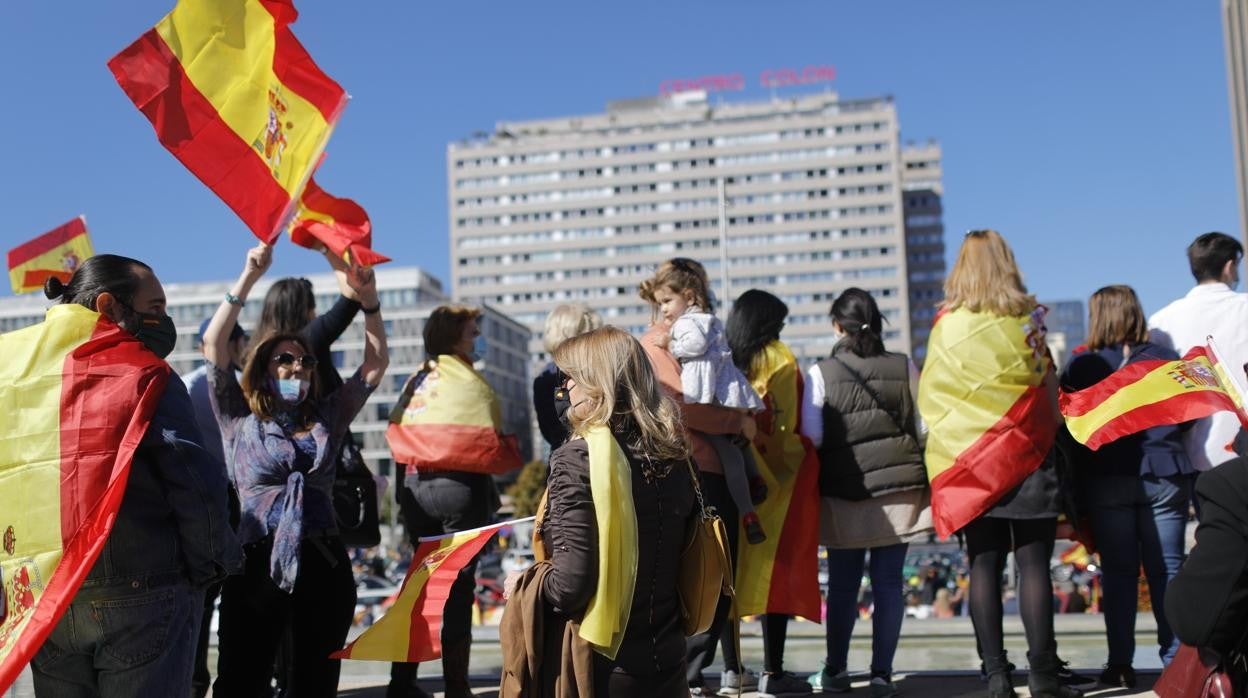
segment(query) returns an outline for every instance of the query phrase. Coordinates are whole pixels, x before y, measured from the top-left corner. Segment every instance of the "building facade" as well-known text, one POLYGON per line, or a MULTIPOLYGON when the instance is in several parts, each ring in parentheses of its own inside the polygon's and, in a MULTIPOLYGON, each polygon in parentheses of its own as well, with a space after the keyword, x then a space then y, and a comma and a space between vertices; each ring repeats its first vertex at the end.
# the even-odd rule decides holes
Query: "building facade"
POLYGON ((859 286, 874 293, 887 320, 886 340, 893 351, 911 351, 914 320, 908 266, 907 186, 916 194, 914 237, 923 277, 938 285, 943 276, 943 242, 931 237, 940 233, 940 148, 928 145, 911 158, 900 147, 898 118, 891 98, 843 100, 831 92, 790 99, 712 105, 703 92, 686 92, 669 96, 611 103, 604 114, 499 124, 494 133, 450 144, 447 155, 453 288, 456 299, 496 305, 533 331, 529 350, 536 364, 546 360, 540 336, 546 314, 561 303, 584 302, 599 311, 607 322, 640 334, 651 320, 650 310, 637 294, 638 285, 663 260, 680 255, 705 264, 717 298, 729 301, 749 288, 764 288, 788 303, 791 313, 783 337, 804 360, 826 355, 834 341, 828 313, 831 301, 846 287, 859 286), (922 174, 907 175, 908 162, 928 164, 922 174))
POLYGON ((1228 89, 1232 120, 1241 221, 1241 238, 1248 246, 1248 0, 1222 0, 1222 7, 1228 80, 1228 89))
POLYGON ((925 357, 926 345, 938 307, 944 296, 943 284, 946 272, 942 198, 943 194, 940 145, 929 143, 923 146, 909 146, 902 150, 903 169, 902 179, 907 271, 910 305, 910 334, 912 358, 921 367, 925 357))
MULTIPOLYGON (((377 474, 391 475, 392 465, 384 435, 390 411, 408 377, 417 371, 425 359, 422 332, 425 321, 436 306, 448 302, 440 281, 415 267, 377 267, 376 275, 390 358, 388 372, 352 425, 365 459, 377 474)), ((518 434, 524 456, 532 454, 531 397, 528 369, 529 329, 486 305, 481 329, 487 340, 487 356, 477 365, 500 398, 506 431, 518 434)), ((165 285, 169 313, 178 329, 178 343, 167 361, 178 374, 186 375, 203 363, 198 334, 201 322, 213 314, 233 282, 225 280, 199 283, 171 283, 165 285)), ((0 299, 0 332, 8 332, 43 320, 44 311, 52 303, 41 297, 23 296, 0 299)), ((334 365, 345 378, 362 362, 364 348, 363 315, 358 313, 354 322, 333 346, 334 365)), ((240 323, 247 332, 256 326, 264 298, 273 279, 262 279, 253 289, 240 317, 240 323)), ((328 309, 339 297, 337 282, 331 273, 309 275, 320 312, 328 309)))
POLYGON ((1045 321, 1047 333, 1054 340, 1051 344, 1055 361, 1062 367, 1068 362, 1072 352, 1085 343, 1087 326, 1084 302, 1080 300, 1041 301, 1048 309, 1045 321))

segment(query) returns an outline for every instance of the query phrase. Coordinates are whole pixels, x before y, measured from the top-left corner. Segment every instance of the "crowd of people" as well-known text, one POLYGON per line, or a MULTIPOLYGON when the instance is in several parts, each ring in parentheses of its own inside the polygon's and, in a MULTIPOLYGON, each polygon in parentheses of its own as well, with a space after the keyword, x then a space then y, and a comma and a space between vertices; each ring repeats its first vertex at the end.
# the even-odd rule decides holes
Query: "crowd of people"
MULTIPOLYGON (((909 544, 933 535, 933 453, 962 438, 956 417, 973 408, 954 388, 992 383, 1021 396, 985 442, 993 458, 973 474, 991 495, 957 521, 968 564, 955 582, 920 579, 922 602, 940 617, 968 607, 990 697, 1014 697, 1012 665, 1004 650, 1002 580, 1008 555, 1018 567, 1017 607, 1025 628, 1031 696, 1076 697, 1057 652, 1050 562, 1061 517, 1100 553, 1108 653, 1101 684, 1132 688, 1138 572, 1142 565, 1157 621, 1158 656, 1168 665, 1182 642, 1225 654, 1240 648, 1248 609, 1248 470, 1234 414, 1156 427, 1090 452, 1063 429, 1057 391, 1088 388, 1137 361, 1174 360, 1212 335, 1231 366, 1248 363, 1248 296, 1235 292, 1243 246, 1220 232, 1201 235, 1187 250, 1196 287, 1148 319, 1130 286, 1106 286, 1090 296, 1088 339, 1059 374, 1044 342, 1043 309, 1027 291, 1010 246, 995 230, 968 232, 945 284, 940 335, 934 334, 924 370, 884 345, 886 318, 870 292, 845 288, 831 305, 828 331, 838 339, 830 355, 804 370, 780 337, 789 309, 774 293, 754 288, 738 296, 721 322, 705 269, 692 258, 666 260, 638 290, 653 311, 653 325, 639 338, 606 324, 587 306, 564 306, 550 313, 543 338, 552 362, 534 379, 534 410, 552 454, 534 542, 539 562, 513 582, 508 611, 544 617, 531 636, 502 636, 504 654, 529 659, 519 689, 504 682, 503 695, 683 696, 710 693, 703 676, 722 652, 719 690, 757 690, 762 696, 851 691, 850 639, 861 608, 864 570, 873 596, 869 691, 874 698, 897 695, 893 664, 911 591, 904 572, 909 544), (723 594, 707 631, 686 638, 681 595, 682 555, 706 510, 722 517, 739 580, 752 575, 745 552, 783 535, 755 512, 775 491, 778 462, 786 450, 804 452, 818 470, 817 487, 792 496, 818 498, 818 519, 782 522, 815 529, 827 556, 825 665, 807 677, 784 669, 788 613, 762 614, 764 662, 759 675, 743 666, 733 627, 734 601, 723 594), (1196 549, 1184 550, 1190 506, 1200 513, 1196 549), (1022 340, 980 339, 1008 325, 1022 340)), ((110 542, 71 607, 31 663, 38 695, 206 695, 209 618, 220 596, 219 653, 212 693, 224 696, 334 696, 341 665, 329 655, 345 643, 356 600, 352 569, 333 506, 334 477, 359 457, 349 426, 387 370, 386 331, 372 273, 327 254, 342 296, 321 316, 306 280, 285 278, 270 286, 259 325, 249 335, 236 321, 254 286, 272 264, 272 247, 249 249, 242 274, 201 329, 204 366, 168 387, 135 464, 110 542), (331 346, 359 313, 364 314, 364 359, 345 380, 331 362, 331 346), (92 635, 74 621, 104 606, 109 627, 92 635)), ((470 431, 445 430, 439 447, 458 456, 398 463, 396 498, 408 537, 463 531, 493 522, 500 505, 493 475, 512 462, 464 463, 463 453, 483 452, 470 431)), ((111 319, 163 358, 176 339, 157 275, 138 260, 102 254, 86 260, 67 284, 49 279, 47 297, 88 307, 111 319)), ((480 354, 479 309, 444 305, 433 312, 422 333, 428 361, 406 383, 391 420, 428 408, 458 375, 485 384, 473 367, 480 354)), ((448 594, 441 622, 444 695, 468 697, 475 562, 463 568, 448 594)), ((415 664, 395 663, 387 696, 422 696, 415 664)))

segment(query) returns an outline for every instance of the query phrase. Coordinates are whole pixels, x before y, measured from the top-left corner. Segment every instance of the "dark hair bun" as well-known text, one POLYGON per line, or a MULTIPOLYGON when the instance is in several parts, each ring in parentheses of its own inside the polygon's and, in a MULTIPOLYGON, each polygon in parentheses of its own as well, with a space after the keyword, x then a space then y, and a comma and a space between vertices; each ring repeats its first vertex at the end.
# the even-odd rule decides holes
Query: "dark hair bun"
POLYGON ((63 296, 68 287, 57 276, 50 276, 45 282, 43 288, 45 295, 48 299, 57 299, 63 296))

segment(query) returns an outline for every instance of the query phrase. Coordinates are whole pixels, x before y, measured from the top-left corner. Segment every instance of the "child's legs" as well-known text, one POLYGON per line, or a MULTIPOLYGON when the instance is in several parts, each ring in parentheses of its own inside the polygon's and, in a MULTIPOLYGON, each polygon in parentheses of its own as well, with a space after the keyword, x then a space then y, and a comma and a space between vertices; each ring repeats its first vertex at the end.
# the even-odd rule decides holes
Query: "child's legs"
POLYGON ((745 455, 743 449, 734 446, 729 437, 722 435, 707 435, 708 439, 718 454, 724 473, 730 496, 737 508, 739 516, 744 516, 748 513, 754 512, 754 506, 750 494, 749 479, 746 474, 745 455))
POLYGON ((742 455, 743 463, 743 468, 748 483, 760 477, 760 473, 753 455, 753 448, 747 447, 738 449, 742 455))

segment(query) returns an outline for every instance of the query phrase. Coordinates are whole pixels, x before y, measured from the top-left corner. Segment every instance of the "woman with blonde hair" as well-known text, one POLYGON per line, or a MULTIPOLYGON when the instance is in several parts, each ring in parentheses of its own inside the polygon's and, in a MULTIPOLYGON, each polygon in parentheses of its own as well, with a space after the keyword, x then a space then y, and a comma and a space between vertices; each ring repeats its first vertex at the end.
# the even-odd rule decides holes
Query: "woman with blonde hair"
MULTIPOLYGON (((559 372, 552 359, 533 381, 533 403, 540 430, 552 452, 567 440, 568 432, 555 408, 554 395, 556 390, 559 372)), ((601 317, 586 304, 565 304, 555 308, 546 318, 542 339, 547 356, 553 356, 556 348, 567 339, 601 327, 603 323, 601 317)))
POLYGON ((555 349, 554 359, 570 404, 566 413, 572 437, 552 454, 546 514, 538 531, 551 566, 540 582, 541 600, 560 617, 580 624, 580 635, 593 649, 593 696, 639 696, 661 698, 689 695, 684 678, 684 636, 677 584, 680 557, 696 511, 689 461, 690 447, 674 403, 661 392, 640 344, 621 329, 608 326, 568 339, 555 349))
MULTIPOLYGON (((1185 450, 1183 437, 1194 422, 1156 427, 1111 442, 1094 452, 1079 447, 1078 488, 1082 511, 1087 511, 1102 563, 1104 615, 1109 653, 1101 684, 1132 689, 1136 685, 1132 662, 1135 651, 1135 630, 1139 571, 1142 563, 1152 599, 1161 599, 1183 561, 1189 496, 1195 470, 1185 450)), ((1122 284, 1098 289, 1089 299, 1089 330, 1086 350, 1076 353, 1062 375, 1063 388, 1074 391, 1090 387, 1131 364, 1147 360, 1171 361, 1180 358, 1173 350, 1151 343, 1143 309, 1133 289, 1122 284)), ((1165 665, 1173 659, 1179 644, 1166 620, 1161 603, 1153 603, 1160 657, 1165 665)))
POLYGON ((971 566, 970 610, 993 698, 1015 697, 1003 643, 1001 581, 1007 555, 1013 550, 1019 569, 1019 607, 1028 644, 1030 694, 1034 697, 1071 698, 1083 694, 1063 684, 1053 628, 1053 600, 1049 569, 1059 511, 1058 484, 1052 451, 1060 417, 1057 407, 1057 381, 1045 341, 1044 308, 1027 292, 1010 247, 996 230, 978 230, 967 233, 957 260, 945 283, 945 300, 930 335, 925 365, 919 381, 917 407, 929 430, 924 455, 931 486, 932 515, 938 535, 945 538, 959 531, 964 535, 971 566))

